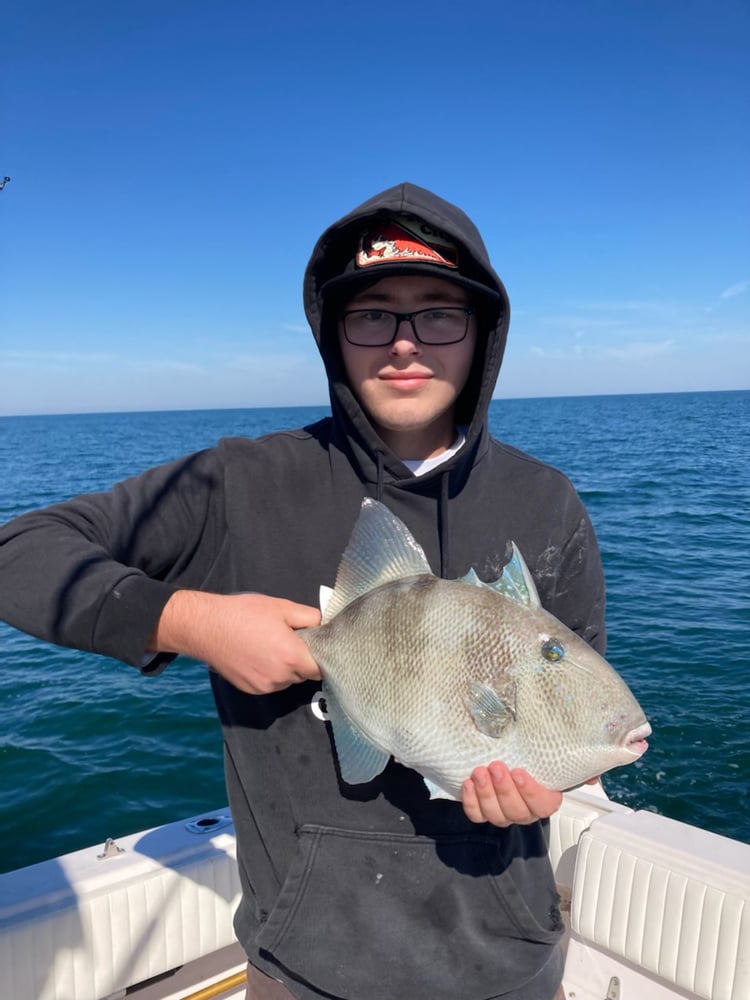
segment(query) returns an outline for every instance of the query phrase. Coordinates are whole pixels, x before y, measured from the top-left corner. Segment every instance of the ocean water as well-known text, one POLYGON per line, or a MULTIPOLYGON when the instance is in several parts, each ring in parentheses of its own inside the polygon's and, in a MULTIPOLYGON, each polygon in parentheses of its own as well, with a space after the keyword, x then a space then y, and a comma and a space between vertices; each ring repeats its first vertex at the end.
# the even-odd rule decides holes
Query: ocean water
MULTIPOLYGON (((750 668, 746 651, 750 625, 750 391, 494 401, 490 427, 498 437, 565 470, 581 494, 597 527, 608 583, 609 658, 633 689, 654 726, 650 749, 641 761, 604 776, 609 795, 632 807, 653 810, 733 838, 750 841, 750 668)), ((220 736, 204 666, 179 659, 160 677, 147 679, 118 662, 51 646, 0 624, 0 870, 8 870, 225 804, 220 736)), ((327 413, 325 407, 0 418, 0 521, 76 494, 101 489, 126 476, 236 434, 252 436, 309 422, 327 413)))

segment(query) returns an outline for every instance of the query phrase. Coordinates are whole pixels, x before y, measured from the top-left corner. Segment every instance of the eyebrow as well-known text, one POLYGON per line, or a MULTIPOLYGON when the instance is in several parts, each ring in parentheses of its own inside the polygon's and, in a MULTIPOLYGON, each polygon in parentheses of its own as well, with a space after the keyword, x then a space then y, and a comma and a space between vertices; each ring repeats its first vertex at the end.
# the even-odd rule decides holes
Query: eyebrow
MULTIPOLYGON (((462 306, 468 305, 469 299, 458 289, 457 292, 431 291, 415 295, 415 301, 428 304, 437 302, 462 306)), ((393 294, 365 290, 351 298, 347 304, 349 306, 364 302, 382 303, 386 304, 393 301, 393 294)))

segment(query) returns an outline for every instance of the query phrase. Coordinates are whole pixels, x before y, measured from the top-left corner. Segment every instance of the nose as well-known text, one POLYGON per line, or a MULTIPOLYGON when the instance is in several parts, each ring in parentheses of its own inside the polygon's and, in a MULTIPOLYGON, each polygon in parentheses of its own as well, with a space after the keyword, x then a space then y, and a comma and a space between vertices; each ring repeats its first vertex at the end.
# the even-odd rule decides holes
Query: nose
POLYGON ((391 344, 391 353, 398 354, 421 353, 421 345, 416 336, 412 319, 402 318, 399 321, 394 339, 391 344))

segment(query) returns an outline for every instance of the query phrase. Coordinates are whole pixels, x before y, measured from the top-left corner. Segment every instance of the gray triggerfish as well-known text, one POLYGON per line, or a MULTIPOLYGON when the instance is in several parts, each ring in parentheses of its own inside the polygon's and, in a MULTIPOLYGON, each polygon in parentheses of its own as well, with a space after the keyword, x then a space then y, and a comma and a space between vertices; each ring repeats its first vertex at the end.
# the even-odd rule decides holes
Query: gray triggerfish
POLYGON ((422 774, 432 797, 461 799, 461 785, 475 767, 501 759, 509 768, 524 767, 542 786, 565 791, 614 767, 636 761, 646 749, 651 730, 644 713, 622 678, 595 650, 542 607, 533 579, 517 547, 497 582, 483 584, 473 571, 459 580, 443 580, 433 574, 423 551, 404 524, 379 502, 366 498, 338 570, 335 587, 324 609, 321 626, 300 631, 321 669, 325 701, 343 781, 354 784, 370 781, 382 771, 391 757, 422 774))

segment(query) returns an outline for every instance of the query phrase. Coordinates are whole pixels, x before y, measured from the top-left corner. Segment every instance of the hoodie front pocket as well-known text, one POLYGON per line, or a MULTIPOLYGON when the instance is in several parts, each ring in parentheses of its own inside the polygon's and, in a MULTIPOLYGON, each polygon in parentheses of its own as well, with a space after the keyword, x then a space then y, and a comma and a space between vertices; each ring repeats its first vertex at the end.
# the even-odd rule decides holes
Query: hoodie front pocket
POLYGON ((344 830, 307 825, 299 830, 299 849, 270 917, 256 938, 260 947, 293 976, 332 996, 358 1000, 486 1000, 522 986, 543 968, 562 932, 556 917, 555 894, 546 857, 526 859, 523 866, 538 865, 538 877, 532 881, 537 913, 532 912, 511 871, 519 859, 502 860, 496 839, 479 835, 424 837, 344 830), (545 925, 538 915, 553 914, 545 925))

